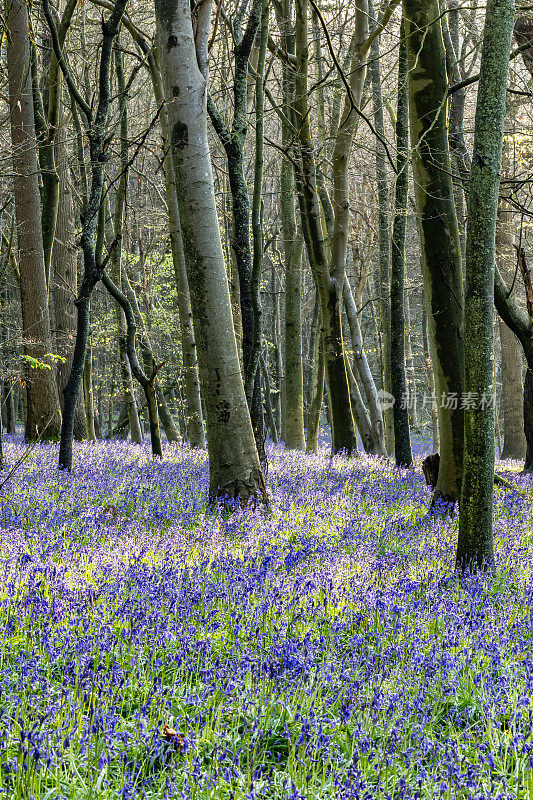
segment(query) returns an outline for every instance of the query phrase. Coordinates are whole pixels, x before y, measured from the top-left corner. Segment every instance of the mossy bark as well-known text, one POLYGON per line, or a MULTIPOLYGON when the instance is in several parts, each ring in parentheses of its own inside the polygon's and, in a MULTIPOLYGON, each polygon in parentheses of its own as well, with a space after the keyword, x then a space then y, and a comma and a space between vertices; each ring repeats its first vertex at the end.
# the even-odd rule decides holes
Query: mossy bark
POLYGON ((495 433, 494 410, 493 334, 495 240, 508 74, 508 63, 515 11, 514 0, 489 0, 486 12, 475 122, 474 143, 468 201, 468 221, 465 266, 465 393, 477 399, 477 403, 466 409, 464 436, 465 447, 459 522, 459 533, 456 560, 457 566, 463 570, 484 567, 493 563, 492 509, 493 503, 495 433))
POLYGON ((463 322, 463 296, 460 243, 454 203, 446 119, 447 86, 445 56, 438 0, 404 0, 404 15, 409 67, 409 102, 410 134, 413 153, 412 164, 421 243, 425 301, 433 369, 438 403, 440 450, 441 461, 435 497, 454 502, 459 500, 463 457, 463 411, 461 407, 464 367, 462 332, 463 322))

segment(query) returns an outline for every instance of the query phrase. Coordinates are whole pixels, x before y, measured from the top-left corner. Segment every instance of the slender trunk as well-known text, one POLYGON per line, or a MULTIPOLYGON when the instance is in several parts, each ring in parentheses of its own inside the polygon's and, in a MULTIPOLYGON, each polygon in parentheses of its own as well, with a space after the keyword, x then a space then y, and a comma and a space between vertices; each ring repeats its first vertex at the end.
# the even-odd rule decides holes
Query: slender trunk
POLYGON ((158 371, 162 365, 157 365, 152 355, 151 373, 149 376, 144 373, 137 357, 135 341, 136 335, 136 328, 135 313, 129 298, 117 287, 109 276, 104 273, 102 279, 106 288, 123 311, 126 321, 126 340, 125 345, 131 370, 133 375, 143 388, 146 400, 153 456, 162 458, 162 448, 159 421, 159 408, 157 400, 157 387, 156 380, 158 371))
POLYGON ((357 311, 347 276, 345 277, 344 296, 344 302, 351 334, 352 345, 355 370, 361 381, 365 394, 369 411, 368 416, 364 404, 357 402, 358 411, 354 410, 356 420, 362 436, 360 422, 364 418, 363 428, 365 432, 364 441, 366 450, 377 455, 387 455, 383 417, 379 401, 379 397, 364 349, 357 311))
MULTIPOLYGON (((71 470, 72 464, 72 449, 75 409, 83 376, 89 329, 89 309, 91 295, 102 274, 103 265, 97 260, 95 238, 103 192, 107 123, 110 101, 110 70, 113 39, 117 33, 127 0, 117 0, 108 19, 102 22, 103 35, 99 66, 99 92, 97 108, 93 118, 91 110, 79 94, 77 101, 91 125, 89 140, 91 164, 91 187, 88 201, 81 215, 82 230, 81 243, 84 259, 84 273, 77 301, 77 330, 71 372, 64 390, 64 407, 59 454, 59 468, 71 470)), ((54 49, 58 58, 62 58, 53 19, 51 15, 48 0, 43 0, 43 10, 52 33, 56 33, 54 49)), ((65 72, 65 78, 71 81, 69 88, 72 93, 73 84, 69 73, 65 72)))
MULTIPOLYGON (((259 364, 261 349, 262 321, 261 286, 261 278, 263 266, 262 200, 263 180, 264 130, 264 84, 269 18, 269 5, 267 0, 261 0, 261 15, 258 33, 255 91, 255 120, 256 124, 255 143, 254 182, 251 215, 251 223, 253 238, 251 285, 251 292, 254 323, 251 352, 255 363, 255 373, 254 396, 252 402, 251 417, 260 460, 264 464, 266 464, 266 454, 264 444, 266 436, 263 411, 261 370, 259 364)), ((250 359, 249 369, 253 372, 252 360, 250 359)), ((252 4, 251 17, 256 12, 252 4)))
MULTIPOLYGON (((335 268, 332 273, 327 255, 316 182, 316 171, 313 142, 309 118, 308 93, 308 0, 296 0, 296 53, 297 65, 294 106, 296 126, 300 148, 301 176, 299 197, 301 213, 308 233, 308 254, 320 297, 322 327, 321 334, 324 341, 327 379, 331 411, 332 439, 333 452, 345 450, 350 454, 357 449, 354 423, 350 401, 350 393, 343 341, 341 315, 345 268, 345 251, 343 256, 342 249, 346 242, 349 211, 344 195, 348 190, 344 165, 347 161, 348 153, 338 146, 334 159, 337 169, 336 193, 334 206, 336 211, 333 253, 332 257, 335 268)), ((344 123, 348 130, 352 119, 349 114, 344 123)))
MULTIPOLYGON (((56 351, 66 361, 59 361, 57 368, 57 381, 60 400, 63 406, 63 392, 72 366, 73 346, 76 330, 76 313, 75 302, 77 294, 77 272, 78 256, 76 244, 74 205, 69 180, 66 121, 62 114, 61 121, 55 140, 57 173, 59 178, 59 192, 56 229, 52 255, 52 278, 51 282, 54 306, 56 351)), ((84 396, 80 393, 75 411, 74 426, 74 439, 81 440, 87 436, 87 429, 84 396)))
POLYGON ((239 278, 241 316, 243 336, 242 344, 243 354, 244 385, 257 447, 261 462, 265 463, 262 402, 260 387, 259 359, 261 338, 261 314, 259 297, 258 269, 254 270, 252 249, 250 239, 251 214, 250 201, 245 175, 244 151, 247 132, 248 94, 247 89, 248 63, 254 39, 260 23, 264 0, 253 0, 244 33, 239 25, 234 28, 234 42, 233 115, 230 129, 226 126, 211 97, 208 97, 208 109, 212 124, 225 149, 232 200, 233 228, 233 246, 239 278))
MULTIPOLYGON (((382 389, 389 394, 392 394, 390 352, 391 320, 389 217, 389 195, 385 151, 381 141, 376 141, 376 171, 378 202, 379 277, 379 306, 382 376, 382 389)), ((385 132, 381 78, 381 68, 379 38, 377 36, 371 47, 368 71, 369 71, 372 87, 373 111, 373 119, 376 132, 385 140, 385 132)), ((394 432, 393 409, 387 407, 383 412, 386 450, 388 454, 392 454, 394 449, 394 432)), ((374 18, 374 4, 369 1, 369 15, 374 18)))
POLYGON ((407 54, 404 24, 400 29, 400 47, 398 71, 398 93, 396 123, 396 136, 397 168, 393 228, 391 243, 391 282, 390 286, 391 312, 390 364, 391 374, 391 386, 393 398, 394 443, 396 464, 400 467, 409 467, 412 463, 408 408, 408 389, 406 373, 405 343, 404 306, 405 245, 407 201, 408 197, 408 144, 409 128, 408 111, 407 54))
POLYGON ((272 399, 271 384, 268 363, 262 353, 260 359, 260 363, 265 389, 265 405, 273 442, 278 444, 278 435, 273 412, 272 399))
POLYGON ((318 439, 320 427, 320 418, 324 395, 325 359, 325 351, 323 343, 319 335, 315 339, 315 353, 313 377, 313 384, 311 400, 308 417, 306 452, 316 452, 318 445, 318 439))
MULTIPOLYGON (((501 366, 504 443, 502 458, 525 459, 526 450, 523 408, 524 397, 522 371, 523 357, 519 341, 514 333, 500 318, 499 327, 501 350, 501 366)), ((516 254, 514 248, 514 227, 512 210, 502 199, 500 201, 496 231, 496 261, 500 273, 508 286, 512 285, 516 268, 516 254)), ((503 162, 508 162, 507 147, 504 143, 503 162)))
POLYGON ((305 426, 307 429, 309 422, 308 417, 313 395, 314 387, 314 380, 316 357, 318 353, 316 342, 320 329, 320 310, 318 294, 316 292, 307 346, 307 351, 305 377, 305 426))
POLYGON ((466 408, 464 437, 465 449, 456 562, 460 569, 485 567, 493 562, 492 516, 494 475, 494 411, 493 328, 495 240, 499 190, 510 49, 515 13, 514 0, 489 0, 486 12, 474 134, 474 145, 469 189, 465 284, 465 397, 475 397, 475 404, 466 408))
POLYGON ((86 420, 87 438, 91 441, 96 441, 94 399, 93 395, 92 374, 92 344, 90 340, 87 343, 86 354, 83 375, 83 387, 84 401, 86 416, 86 420))
POLYGON ((418 406, 417 397, 416 374, 412 343, 413 337, 413 327, 411 309, 410 293, 408 287, 404 292, 404 302, 406 327, 405 332, 406 370, 409 404, 409 418, 411 428, 416 431, 419 427, 418 422, 418 406))
POLYGON ((284 441, 288 448, 305 449, 305 440, 303 410, 303 372, 302 349, 301 298, 303 240, 297 230, 294 202, 295 187, 293 169, 289 162, 283 159, 281 167, 280 197, 285 259, 285 327, 284 334, 285 374, 284 441))
POLYGON ((161 387, 158 384, 156 388, 156 393, 159 417, 168 442, 171 443, 179 443, 181 440, 179 433, 164 397, 161 387))
POLYGON ((437 453, 439 449, 438 412, 435 394, 434 374, 432 368, 429 344, 428 335, 427 313, 423 307, 422 318, 422 332, 425 369, 427 385, 429 389, 429 398, 425 397, 424 404, 429 399, 430 407, 430 412, 432 427, 432 443, 433 453, 437 453))
POLYGON ((284 426, 285 416, 284 411, 283 366, 281 346, 280 302, 276 279, 276 272, 272 268, 271 275, 271 290, 273 306, 273 323, 274 345, 275 381, 276 387, 275 410, 275 416, 277 425, 277 429, 283 441, 284 437, 284 426))
MULTIPOLYGON (((134 376, 139 382, 146 396, 145 383, 150 380, 147 376, 151 374, 156 365, 156 361, 149 336, 149 332, 146 326, 138 304, 137 297, 129 279, 126 270, 124 274, 125 293, 124 300, 115 295, 107 282, 103 281, 124 310, 126 318, 126 350, 128 354, 128 360, 134 376), (129 316, 130 310, 136 326, 140 327, 140 349, 146 375, 142 375, 132 361, 130 349, 128 326, 130 325, 129 316)), ((158 418, 160 418, 169 442, 176 442, 180 440, 179 433, 170 414, 163 394, 154 376, 153 380, 157 399, 158 418)), ((155 422, 149 420, 150 428, 155 428, 155 422)), ((148 405, 147 409, 150 416, 152 406, 148 405)), ((161 452, 153 453, 160 456, 161 452)), ((156 369, 157 372, 163 364, 156 369)))
POLYGON ((515 335, 500 318, 499 329, 501 349, 501 366, 503 426, 503 446, 501 459, 524 460, 526 452, 526 442, 524 430, 524 415, 523 400, 524 396, 523 383, 523 357, 519 343, 515 335))
MULTIPOLYGON (((119 101, 120 125, 120 175, 115 197, 115 205, 113 217, 113 233, 115 241, 115 246, 111 256, 111 273, 113 281, 120 288, 122 284, 121 269, 124 217, 124 210, 127 192, 128 150, 128 130, 127 101, 122 54, 117 42, 114 49, 116 82, 119 101)), ((142 438, 132 376, 126 350, 126 331, 124 315, 120 305, 115 304, 119 354, 120 370, 124 399, 127 407, 132 444, 141 444, 142 438)))

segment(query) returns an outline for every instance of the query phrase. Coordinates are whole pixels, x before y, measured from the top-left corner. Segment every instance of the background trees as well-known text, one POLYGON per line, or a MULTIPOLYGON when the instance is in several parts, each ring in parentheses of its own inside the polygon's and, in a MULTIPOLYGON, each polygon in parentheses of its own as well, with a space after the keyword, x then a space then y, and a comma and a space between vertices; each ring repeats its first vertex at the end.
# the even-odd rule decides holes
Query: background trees
MULTIPOLYGON (((293 449, 316 449, 320 427, 331 430, 332 449, 392 455, 391 420, 395 419, 397 464, 410 464, 412 446, 432 438, 441 451, 437 496, 456 501, 461 489, 463 434, 464 233, 485 10, 469 3, 392 2, 383 6, 300 0, 199 2, 158 2, 154 8, 136 2, 46 0, 27 9, 8 0, 2 79, 11 101, 2 120, 1 231, 2 353, 5 384, 4 424, 24 423, 27 435, 59 435, 59 406, 63 405, 62 465, 69 466, 72 436, 141 436, 157 415, 168 437, 208 446, 212 469, 212 493, 265 495, 261 470, 266 433, 293 449), (140 381, 132 382, 125 320, 116 298, 124 298, 131 310, 140 381), (113 299, 99 280, 104 273, 118 290, 113 299), (50 368, 26 369, 33 358, 50 368), (409 93, 409 121, 405 120, 406 86, 409 93)), ((496 439, 509 455, 523 457, 527 437, 530 467, 533 435, 530 371, 525 374, 526 393, 518 388, 530 359, 533 297, 529 275, 531 130, 528 15, 521 13, 516 21, 504 133, 505 168, 499 191, 496 303, 503 322, 492 351, 496 439), (526 436, 520 436, 525 398, 526 436)))

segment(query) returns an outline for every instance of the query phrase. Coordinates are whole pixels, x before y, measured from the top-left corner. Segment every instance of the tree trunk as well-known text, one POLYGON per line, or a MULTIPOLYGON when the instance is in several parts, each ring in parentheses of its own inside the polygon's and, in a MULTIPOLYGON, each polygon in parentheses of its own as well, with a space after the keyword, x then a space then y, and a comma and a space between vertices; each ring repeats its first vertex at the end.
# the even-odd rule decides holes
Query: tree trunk
MULTIPOLYGON (((74 207, 69 178, 66 121, 65 117, 61 114, 61 121, 55 140, 57 174, 59 181, 59 191, 56 226, 52 254, 52 285, 55 323, 56 351, 66 361, 59 361, 57 367, 57 380, 60 402, 63 407, 63 394, 72 366, 73 349, 76 332, 76 314, 75 301, 77 294, 77 272, 78 256, 76 241, 74 207)), ((74 439, 83 440, 87 435, 87 425, 84 394, 80 393, 76 406, 74 420, 74 439)))
POLYGON ((54 364, 47 364, 51 368, 31 367, 32 360, 44 363, 51 350, 51 338, 41 221, 41 205, 38 181, 37 149, 30 64, 30 47, 27 6, 23 0, 6 0, 7 52, 14 179, 14 190, 18 240, 22 321, 25 354, 29 360, 26 365, 27 410, 25 431, 27 441, 38 438, 57 439, 60 431, 61 413, 54 364))
MULTIPOLYGON (((98 259, 95 239, 99 214, 102 205, 107 124, 110 102, 110 71, 113 40, 117 32, 127 0, 116 0, 110 16, 102 22, 102 41, 99 64, 99 91, 97 108, 94 117, 91 109, 79 94, 75 100, 83 110, 90 129, 89 139, 91 166, 91 187, 88 201, 81 215, 82 230, 81 243, 84 259, 84 273, 77 301, 77 331, 71 370, 64 392, 64 407, 59 454, 59 469, 72 469, 72 446, 75 410, 79 392, 83 377, 89 330, 89 311, 91 294, 101 278, 103 266, 98 259)), ((55 24, 51 14, 48 0, 43 0, 43 10, 51 31, 55 31, 55 24)), ((72 95, 74 84, 65 64, 62 60, 64 75, 72 95)), ((56 32, 55 50, 57 58, 62 58, 56 32)))
POLYGON ((501 349, 501 365, 503 425, 504 440, 501 459, 524 460, 526 452, 526 441, 524 429, 524 406, 523 356, 520 345, 515 335, 500 318, 499 323, 499 329, 501 349))
POLYGON ((379 455, 387 455, 383 415, 380 407, 378 394, 366 356, 355 303, 347 277, 345 277, 344 294, 344 301, 348 323, 350 328, 355 369, 363 386, 369 410, 368 416, 362 400, 356 402, 357 409, 352 402, 353 411, 367 452, 379 455), (361 416, 366 420, 361 426, 361 416), (366 432, 364 436, 361 428, 366 432))
POLYGON ((294 203, 295 189, 293 167, 287 160, 283 160, 281 168, 280 203, 284 243, 285 265, 285 326, 284 339, 285 361, 285 400, 284 441, 288 448, 295 449, 305 449, 305 440, 303 410, 303 374, 301 306, 302 259, 303 241, 297 229, 294 203))
MULTIPOLYGON (((115 241, 115 246, 111 256, 111 273, 114 283, 120 288, 122 284, 121 268, 122 252, 122 233, 124 225, 124 211, 127 193, 128 161, 128 129, 127 100, 123 64, 122 53, 117 43, 114 50, 115 60, 115 69, 119 102, 120 122, 120 176, 115 195, 115 205, 113 217, 113 234, 115 241)), ((131 371, 126 350, 126 331, 124 315, 120 306, 116 304, 116 316, 120 369, 123 394, 127 409, 132 443, 137 444, 142 444, 142 437, 131 371)))
POLYGON ((400 47, 398 73, 398 93, 396 123, 396 133, 397 169, 393 228, 391 244, 391 277, 390 292, 391 302, 390 311, 391 325, 390 348, 391 386, 393 398, 394 444, 396 465, 400 467, 409 467, 412 463, 408 408, 408 389, 406 373, 404 307, 405 244, 406 216, 408 193, 408 140, 409 134, 408 111, 407 56, 404 23, 400 29, 400 47))
MULTIPOLYGON (((389 198, 389 194, 385 152, 382 142, 376 141, 376 171, 378 202, 379 277, 379 308, 381 343, 382 387, 385 392, 392 394, 390 353, 391 319, 390 278, 389 198)), ((371 48, 368 69, 372 86, 373 116, 375 131, 384 138, 385 134, 381 77, 379 37, 376 37, 371 48)), ((393 408, 386 408, 382 413, 387 454, 392 454, 394 449, 394 431, 393 408)), ((373 2, 369 2, 369 12, 372 19, 375 15, 373 2)))
POLYGON ((349 214, 349 205, 343 196, 348 192, 346 167, 348 156, 346 144, 351 142, 349 135, 352 119, 349 113, 343 124, 348 138, 343 138, 334 157, 337 171, 337 190, 334 208, 342 213, 336 219, 335 246, 333 252, 335 267, 332 273, 327 255, 316 182, 316 170, 313 141, 310 128, 308 98, 308 0, 296 0, 296 50, 297 68, 294 105, 296 126, 300 148, 301 174, 299 198, 301 211, 308 233, 308 255, 319 293, 322 325, 321 332, 324 343, 328 395, 330 400, 333 452, 345 451, 349 454, 357 450, 355 430, 350 400, 350 393, 343 341, 341 316, 346 258, 345 247, 349 214))
MULTIPOLYGON (((244 504, 252 498, 266 502, 267 495, 250 419, 236 345, 228 285, 216 210, 211 163, 207 135, 207 34, 205 29, 193 31, 190 3, 186 0, 154 0, 162 71, 167 101, 166 110, 171 144, 198 353, 202 394, 205 405, 210 473, 210 495, 212 499, 228 497, 237 498, 244 504)), ((200 9, 208 24, 211 4, 206 2, 200 9)))
POLYGON ((175 424, 167 404, 160 386, 157 386, 156 393, 159 417, 168 442, 171 443, 179 443, 181 439, 179 432, 175 424))
POLYGON ((315 337, 315 352, 313 378, 313 386, 310 405, 309 409, 306 448, 306 452, 316 452, 318 445, 318 439, 320 427, 320 417, 322 408, 324 393, 325 361, 325 352, 323 343, 320 336, 315 337))
POLYGON ((247 130, 248 94, 247 89, 248 63, 255 35, 260 23, 264 0, 253 0, 244 33, 239 25, 234 31, 233 117, 230 129, 226 126, 211 97, 208 97, 208 110, 214 128, 226 152, 229 181, 232 198, 233 232, 233 246, 239 278, 241 316, 243 337, 242 341, 244 382, 246 396, 250 411, 257 448, 261 462, 265 462, 263 410, 260 387, 259 361, 261 338, 261 312, 258 300, 258 285, 254 288, 255 277, 250 236, 251 215, 250 200, 245 175, 244 152, 247 130))
POLYGON ((446 122, 446 67, 438 0, 404 0, 404 12, 409 68, 409 99, 411 144, 413 152, 413 173, 423 259, 424 290, 433 367, 438 403, 440 446, 440 466, 435 498, 456 502, 460 494, 463 454, 463 410, 461 406, 464 365, 462 334, 463 316, 463 294, 461 270, 461 251, 454 205, 446 122))
POLYGON ((278 435, 273 412, 271 386, 268 364, 263 354, 260 355, 260 365, 262 373, 265 390, 265 405, 268 421, 270 427, 272 439, 275 444, 278 443, 278 435))
POLYGON ((527 447, 524 468, 524 472, 529 473, 533 472, 533 368, 529 365, 527 366, 524 387, 524 404, 523 408, 524 416, 524 428, 527 447))
POLYGON ((492 526, 495 445, 494 408, 493 329, 495 240, 501 167, 503 133, 511 40, 515 13, 514 0, 489 0, 486 12, 474 134, 474 145, 469 186, 465 284, 465 397, 475 397, 475 404, 465 410, 464 444, 465 448, 456 561, 459 569, 484 568, 494 561, 492 526))
MULTIPOLYGON (((524 430, 524 417, 523 410, 524 396, 522 372, 523 357, 520 344, 514 333, 500 318, 499 327, 501 350, 504 445, 501 458, 524 459, 526 452, 526 440, 524 430)), ((512 210, 501 199, 496 230, 496 261, 500 273, 508 286, 512 285, 516 267, 516 253, 514 249, 514 230, 512 210)), ((507 161, 505 151, 508 147, 504 144, 504 161, 507 161)))
POLYGON ((424 307, 423 309, 422 324, 422 332, 424 355, 426 378, 430 394, 429 398, 430 408, 430 412, 432 428, 432 449, 435 454, 439 449, 438 409, 435 397, 435 389, 434 376, 432 368, 428 336, 428 332, 427 315, 424 307))
POLYGON ((86 414, 86 420, 87 438, 91 441, 97 441, 95 426, 95 415, 92 376, 92 344, 90 340, 87 343, 85 361, 83 372, 83 388, 84 402, 86 414))
POLYGON ((419 427, 418 422, 418 410, 416 378, 416 372, 412 344, 412 338, 413 329, 411 313, 411 304, 409 291, 408 287, 404 292, 404 303, 406 327, 405 332, 406 366, 406 371, 409 400, 409 419, 411 428, 416 431, 419 427))
MULTIPOLYGON (((171 153, 166 115, 162 114, 160 118, 163 138, 164 156, 165 190, 173 264, 176 283, 181 336, 184 381, 186 405, 186 428, 191 448, 205 449, 206 444, 205 439, 195 338, 194 334, 191 304, 176 189, 176 185, 171 153)), ((160 106, 164 101, 164 95, 159 64, 155 61, 152 51, 149 51, 148 58, 156 102, 160 106)))

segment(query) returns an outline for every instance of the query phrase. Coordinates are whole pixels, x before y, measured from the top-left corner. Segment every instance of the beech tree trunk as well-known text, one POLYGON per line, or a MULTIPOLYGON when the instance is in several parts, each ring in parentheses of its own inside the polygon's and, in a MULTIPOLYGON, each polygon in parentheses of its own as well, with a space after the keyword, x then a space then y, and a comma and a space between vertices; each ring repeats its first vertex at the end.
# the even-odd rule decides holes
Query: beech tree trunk
POLYGON ((211 163, 207 134, 207 46, 211 3, 205 2, 197 19, 196 40, 193 30, 189 0, 155 0, 156 21, 162 72, 167 103, 165 110, 170 137, 198 354, 202 394, 205 406, 210 473, 210 495, 212 499, 230 497, 247 503, 251 498, 266 502, 267 496, 246 399, 235 338, 228 284, 216 210, 211 163))
MULTIPOLYGON (((177 291, 181 338, 186 409, 186 430, 191 448, 205 449, 206 445, 203 418, 198 370, 197 353, 193 324, 190 294, 187 275, 173 164, 172 160, 166 115, 162 114, 160 118, 165 154, 163 163, 165 174, 165 195, 167 206, 173 264, 177 291)), ((152 51, 148 51, 149 64, 156 102, 160 105, 165 101, 159 65, 155 60, 152 51)))
POLYGON ((15 209, 16 213, 24 351, 29 360, 26 367, 27 410, 25 432, 27 439, 58 439, 61 425, 61 413, 54 364, 47 361, 47 356, 51 351, 51 336, 41 223, 41 202, 39 193, 37 151, 30 62, 30 46, 27 5, 23 0, 6 0, 5 6, 6 22, 8 31, 7 48, 11 133, 13 156, 15 209), (35 362, 48 365, 39 367, 35 362))

